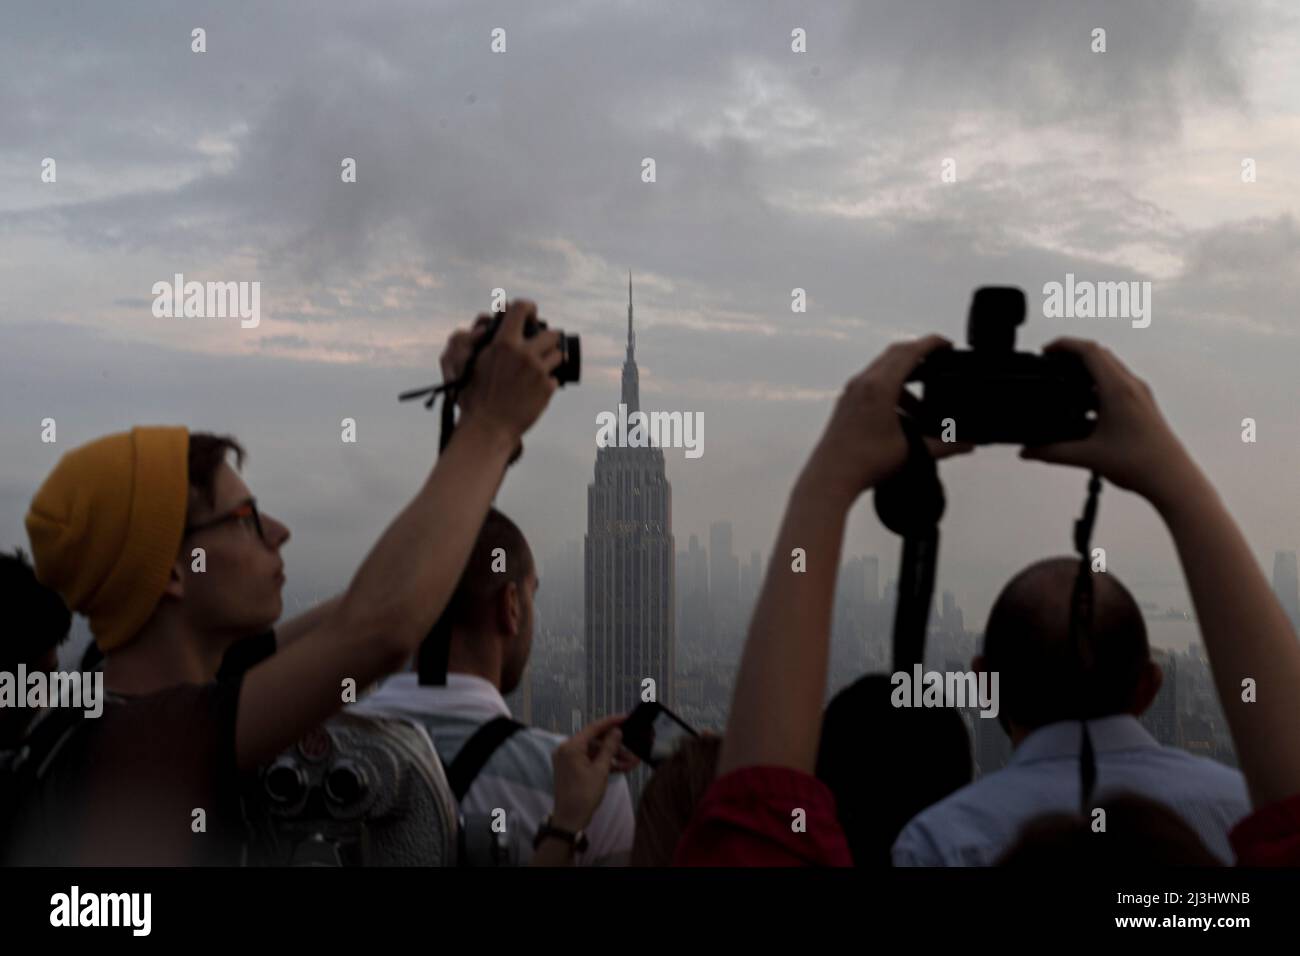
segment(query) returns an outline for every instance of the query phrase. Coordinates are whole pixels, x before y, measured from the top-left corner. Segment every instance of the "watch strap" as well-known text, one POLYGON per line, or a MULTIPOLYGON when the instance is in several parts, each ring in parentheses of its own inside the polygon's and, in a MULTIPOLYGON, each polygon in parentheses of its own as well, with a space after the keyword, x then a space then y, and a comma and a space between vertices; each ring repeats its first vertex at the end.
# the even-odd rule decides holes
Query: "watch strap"
POLYGON ((549 837, 554 837, 568 843, 576 853, 584 852, 588 847, 589 843, 585 830, 579 830, 575 832, 560 828, 552 824, 552 816, 548 815, 540 824, 534 837, 533 846, 535 850, 541 845, 542 841, 549 837))

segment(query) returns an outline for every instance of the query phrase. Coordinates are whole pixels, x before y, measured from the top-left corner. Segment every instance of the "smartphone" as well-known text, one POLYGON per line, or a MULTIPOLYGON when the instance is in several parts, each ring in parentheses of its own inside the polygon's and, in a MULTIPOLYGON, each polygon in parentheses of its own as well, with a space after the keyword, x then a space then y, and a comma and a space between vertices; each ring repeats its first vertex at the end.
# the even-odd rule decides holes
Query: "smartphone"
POLYGON ((699 736, 697 732, 666 707, 657 702, 645 702, 640 704, 621 725, 624 746, 649 766, 655 767, 672 755, 686 738, 699 736))

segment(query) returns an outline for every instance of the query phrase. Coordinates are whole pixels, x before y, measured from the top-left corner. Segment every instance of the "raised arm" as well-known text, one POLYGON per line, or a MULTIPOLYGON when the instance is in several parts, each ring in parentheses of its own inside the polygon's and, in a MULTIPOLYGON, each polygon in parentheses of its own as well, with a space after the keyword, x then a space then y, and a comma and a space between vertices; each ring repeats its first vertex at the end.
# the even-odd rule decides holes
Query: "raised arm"
POLYGON ((555 332, 544 332, 528 340, 523 337, 524 320, 537 311, 530 301, 513 302, 494 341, 481 353, 460 425, 419 492, 385 530, 334 607, 317 616, 292 643, 249 671, 243 682, 236 731, 236 751, 240 768, 251 768, 269 758, 343 706, 343 680, 351 678, 358 689, 401 667, 427 634, 452 594, 510 459, 523 434, 540 415, 557 385, 549 373, 561 360, 555 332))
MULTIPOLYGON (((892 346, 847 385, 820 440, 792 490, 764 583, 752 618, 721 751, 718 776, 746 766, 775 765, 812 773, 815 763, 824 698, 833 596, 847 515, 858 495, 897 469, 907 459, 907 441, 897 419, 896 406, 906 378, 927 353, 949 343, 937 335, 892 346), (794 549, 803 549, 806 571, 795 560, 794 549)), ((936 457, 970 450, 970 445, 929 443, 936 457)))
POLYGON ((1300 746, 1294 735, 1300 724, 1300 642, 1241 533, 1213 487, 1164 420, 1147 385, 1131 373, 1110 351, 1088 340, 1062 339, 1048 347, 1079 353, 1097 382, 1101 407, 1097 428, 1087 440, 1025 449, 1022 457, 1095 469, 1113 483, 1141 494, 1153 504, 1172 534, 1191 595, 1220 698, 1253 799, 1257 806, 1300 793, 1300 746), (1256 682, 1256 701, 1243 702, 1243 681, 1248 678, 1256 682))
POLYGON ((314 631, 331 616, 339 612, 344 596, 340 594, 316 605, 277 626, 275 633, 276 637, 276 649, 281 650, 305 635, 314 631))

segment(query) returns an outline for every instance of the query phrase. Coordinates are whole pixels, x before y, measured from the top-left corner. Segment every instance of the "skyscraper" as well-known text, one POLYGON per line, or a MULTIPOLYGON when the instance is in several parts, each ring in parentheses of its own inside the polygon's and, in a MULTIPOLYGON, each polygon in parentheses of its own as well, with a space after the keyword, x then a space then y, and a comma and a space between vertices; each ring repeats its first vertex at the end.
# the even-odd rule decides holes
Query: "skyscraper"
POLYGON ((838 576, 835 599, 838 604, 848 606, 854 606, 865 602, 866 586, 866 577, 864 560, 860 557, 852 557, 845 560, 841 565, 838 576))
POLYGON ((1273 570, 1273 589, 1275 593, 1291 621, 1294 629, 1300 634, 1300 583, 1297 572, 1297 555, 1295 551, 1277 551, 1275 555, 1273 570))
POLYGON ((677 577, 675 583, 677 610, 677 646, 687 655, 695 657, 716 651, 714 629, 709 597, 707 551, 699 546, 697 535, 690 535, 688 550, 677 554, 677 577))
POLYGON ((879 558, 872 556, 867 556, 863 558, 864 576, 864 588, 866 602, 875 603, 880 600, 879 587, 879 558))
POLYGON ((739 585, 739 564, 732 545, 732 526, 728 521, 710 523, 709 538, 710 593, 715 605, 733 605, 738 601, 739 585))
POLYGON ((1178 671, 1176 655, 1167 650, 1153 648, 1151 652, 1152 658, 1163 670, 1163 680, 1157 696, 1139 720, 1159 743, 1169 746, 1183 746, 1179 730, 1178 702, 1177 691, 1178 671))
POLYGON ((972 718, 973 755, 978 775, 982 776, 993 772, 1005 766, 1011 755, 1011 747, 1009 737, 996 718, 979 717, 977 711, 972 718))
POLYGON ((740 566, 740 600, 743 612, 747 615, 752 611, 762 584, 762 563, 761 554, 756 550, 752 550, 748 564, 740 566))
MULTIPOLYGON (((667 480, 662 449, 647 447, 598 447, 593 481, 588 487, 588 524, 584 554, 586 679, 586 720, 629 711, 642 701, 643 681, 653 679, 656 700, 672 707, 675 661, 675 557, 671 523, 671 488, 667 480)), ((621 400, 630 416, 639 410, 639 378, 634 352, 632 285, 630 274, 626 358, 623 366, 621 400)))

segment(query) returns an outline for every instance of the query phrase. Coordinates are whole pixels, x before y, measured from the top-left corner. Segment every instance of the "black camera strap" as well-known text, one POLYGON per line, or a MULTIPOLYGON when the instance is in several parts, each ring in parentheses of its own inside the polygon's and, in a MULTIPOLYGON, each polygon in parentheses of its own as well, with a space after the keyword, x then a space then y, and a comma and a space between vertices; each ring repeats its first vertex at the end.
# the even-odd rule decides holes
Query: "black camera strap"
POLYGON ((473 368, 474 357, 470 358, 463 373, 459 379, 433 386, 406 391, 399 395, 399 401, 406 401, 425 397, 424 407, 429 410, 441 395, 443 399, 440 421, 439 452, 441 454, 447 446, 455 429, 455 410, 461 390, 468 381, 473 368))
POLYGON ((900 415, 899 420, 908 442, 908 455, 903 467, 876 487, 874 498, 875 511, 884 525, 903 539, 893 637, 893 666, 895 671, 910 671, 913 665, 923 663, 926 635, 935 579, 939 537, 938 525, 947 504, 935 461, 925 444, 917 421, 906 415, 900 415))
POLYGON ((1090 715, 1088 708, 1089 693, 1094 666, 1092 641, 1093 605, 1094 591, 1090 560, 1090 542, 1098 508, 1101 480, 1097 472, 1092 472, 1088 484, 1088 492, 1083 515, 1074 523, 1074 545, 1081 559, 1072 592, 1069 638, 1077 666, 1077 682, 1072 691, 1082 730, 1079 762, 1080 782, 1080 812, 1087 817, 1097 775, 1096 758, 1087 722, 1090 715))

